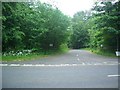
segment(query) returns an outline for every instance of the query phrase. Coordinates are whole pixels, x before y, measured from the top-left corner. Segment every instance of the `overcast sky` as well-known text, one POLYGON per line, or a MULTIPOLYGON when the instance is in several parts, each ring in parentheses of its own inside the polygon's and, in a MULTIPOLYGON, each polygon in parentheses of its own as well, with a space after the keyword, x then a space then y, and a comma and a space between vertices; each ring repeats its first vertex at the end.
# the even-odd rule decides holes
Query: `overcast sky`
POLYGON ((86 11, 84 10, 90 10, 91 9, 93 5, 95 0, 41 0, 39 1, 44 2, 56 5, 63 13, 72 17, 75 13, 79 11, 84 11, 82 10, 86 11))

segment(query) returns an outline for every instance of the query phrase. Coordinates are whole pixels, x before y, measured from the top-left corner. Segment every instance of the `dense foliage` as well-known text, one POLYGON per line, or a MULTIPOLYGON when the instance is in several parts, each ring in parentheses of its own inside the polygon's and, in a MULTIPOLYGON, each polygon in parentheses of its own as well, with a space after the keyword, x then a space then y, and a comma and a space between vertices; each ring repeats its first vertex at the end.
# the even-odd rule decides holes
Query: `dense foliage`
POLYGON ((74 16, 72 20, 72 27, 73 33, 71 37, 71 46, 72 48, 76 48, 89 47, 93 49, 99 50, 116 51, 118 48, 120 51, 120 46, 119 48, 120 42, 120 1, 116 2, 96 2, 91 12, 77 12, 74 16))
POLYGON ((90 30, 89 28, 90 43, 89 43, 91 48, 95 48, 101 50, 116 51, 118 48, 120 51, 120 46, 119 48, 120 42, 120 15, 120 1, 116 2, 100 2, 96 3, 96 4, 93 9, 94 13, 95 12, 92 17, 88 21, 91 26, 90 30))
POLYGON ((85 12, 81 11, 82 12, 77 12, 72 19, 72 28, 73 32, 71 36, 71 41, 70 39, 71 46, 72 48, 77 49, 85 47, 89 46, 88 45, 88 38, 89 40, 88 31, 88 27, 85 26, 87 26, 87 22, 90 16, 90 13, 89 12, 85 12))
POLYGON ((60 45, 67 43, 69 35, 69 29, 68 31, 69 23, 69 18, 66 16, 59 10, 55 7, 52 6, 48 4, 34 3, 27 3, 7 2, 3 2, 2 5, 2 14, 3 18, 2 27, 3 38, 2 43, 3 43, 2 48, 3 46, 3 51, 17 50, 26 49, 39 49, 48 50, 52 48, 53 49, 57 49, 61 46, 60 45))
POLYGON ((120 42, 120 1, 115 2, 111 1, 112 2, 96 2, 91 12, 83 11, 78 12, 72 17, 74 18, 70 18, 63 14, 57 7, 47 4, 43 4, 39 2, 34 3, 30 3, 26 2, 27 3, 7 2, 3 2, 2 5, 2 45, 3 51, 19 50, 30 49, 37 49, 44 50, 57 49, 64 44, 67 44, 69 41, 69 47, 78 49, 79 48, 89 47, 92 48, 100 50, 116 51, 118 48, 120 51, 120 46, 119 48, 120 42))

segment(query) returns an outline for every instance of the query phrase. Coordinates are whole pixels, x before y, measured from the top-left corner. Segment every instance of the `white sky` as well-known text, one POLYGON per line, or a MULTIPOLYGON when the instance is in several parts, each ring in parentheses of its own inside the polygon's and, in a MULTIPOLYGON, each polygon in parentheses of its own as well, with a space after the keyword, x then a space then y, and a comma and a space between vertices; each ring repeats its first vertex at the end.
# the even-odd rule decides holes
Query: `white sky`
POLYGON ((95 0, 41 0, 39 1, 44 2, 56 5, 63 13, 72 17, 76 12, 81 11, 90 10, 91 9, 93 5, 95 0))

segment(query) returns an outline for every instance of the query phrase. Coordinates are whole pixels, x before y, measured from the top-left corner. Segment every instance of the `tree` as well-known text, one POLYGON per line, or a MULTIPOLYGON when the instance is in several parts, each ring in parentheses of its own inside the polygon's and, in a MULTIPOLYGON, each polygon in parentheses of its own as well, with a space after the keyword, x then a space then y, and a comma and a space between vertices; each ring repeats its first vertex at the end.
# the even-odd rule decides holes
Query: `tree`
MULTIPOLYGON (((93 16, 91 20, 94 24, 93 25, 89 31, 90 35, 90 45, 92 48, 105 49, 103 50, 115 51, 117 47, 117 39, 119 39, 120 37, 119 38, 120 34, 120 25, 119 27, 120 23, 119 21, 120 19, 119 13, 120 7, 120 1, 116 2, 101 2, 96 5, 93 10, 96 12, 93 16), (101 45, 103 45, 103 48, 101 48, 101 45)), ((120 50, 120 47, 119 48, 120 50)))
POLYGON ((86 28, 87 24, 87 21, 89 17, 89 13, 87 12, 82 12, 84 11, 80 12, 77 12, 74 16, 72 20, 72 25, 73 33, 71 37, 71 47, 74 48, 78 48, 76 49, 81 48, 82 48, 87 46, 88 36, 87 26, 86 28))
POLYGON ((68 28, 70 24, 69 21, 70 19, 59 10, 57 9, 59 8, 54 7, 51 5, 45 3, 43 4, 39 2, 35 3, 29 3, 27 2, 23 3, 19 2, 12 3, 14 2, 4 2, 2 8, 3 12, 2 14, 3 20, 3 26, 2 24, 3 30, 3 51, 13 50, 28 49, 35 49, 33 48, 46 50, 51 49, 58 49, 62 43, 67 43, 69 36, 69 32, 68 28), (53 44, 53 46, 52 48, 48 45, 53 44))
POLYGON ((13 2, 15 3, 6 2, 8 3, 3 2, 5 3, 2 3, 2 9, 3 7, 2 12, 3 17, 2 30, 3 28, 2 32, 3 36, 2 34, 3 41, 2 39, 3 45, 2 43, 3 50, 16 49, 19 45, 21 42, 21 41, 23 38, 25 34, 20 30, 19 22, 17 21, 19 18, 19 17, 16 12, 17 3, 13 2), (9 48, 8 46, 9 44, 9 48))

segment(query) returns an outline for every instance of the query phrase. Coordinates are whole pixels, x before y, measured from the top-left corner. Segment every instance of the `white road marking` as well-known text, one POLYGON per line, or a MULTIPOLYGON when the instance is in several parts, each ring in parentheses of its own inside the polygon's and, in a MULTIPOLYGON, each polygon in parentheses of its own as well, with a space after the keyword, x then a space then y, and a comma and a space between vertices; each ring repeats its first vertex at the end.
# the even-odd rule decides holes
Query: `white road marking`
POLYGON ((78 55, 79 54, 75 55, 78 56, 78 55))
POLYGON ((73 66, 77 66, 77 64, 72 64, 73 66))
POLYGON ((0 66, 8 66, 8 64, 0 64, 0 66))
POLYGON ((83 65, 85 65, 84 61, 82 64, 83 65))
POLYGON ((96 65, 98 64, 93 64, 96 65))
POLYGON ((107 62, 104 62, 105 65, 107 62))
POLYGON ((34 66, 31 64, 25 64, 22 66, 34 66))
POLYGON ((93 65, 102 65, 102 63, 96 63, 93 65))
POLYGON ((81 59, 77 58, 78 61, 81 59))
POLYGON ((104 62, 102 63, 86 63, 82 62, 78 64, 0 64, 0 66, 11 66, 15 67, 24 66, 28 66, 28 67, 32 66, 36 67, 34 66, 47 67, 56 67, 69 66, 86 66, 84 65, 88 66, 93 65, 95 66, 102 65, 119 65, 120 63, 107 63, 105 64, 104 62))
POLYGON ((120 75, 108 75, 108 77, 119 77, 120 75))
POLYGON ((8 66, 20 66, 20 64, 11 64, 8 66))
POLYGON ((93 65, 91 63, 87 63, 87 65, 93 65))

